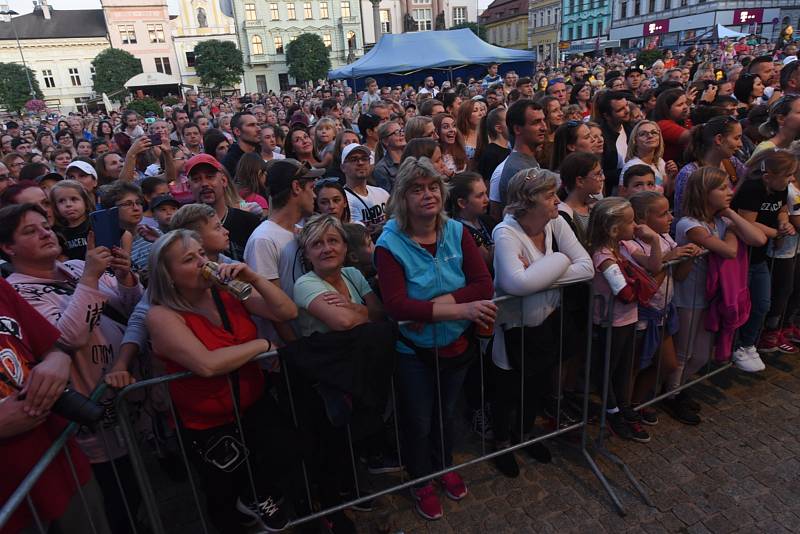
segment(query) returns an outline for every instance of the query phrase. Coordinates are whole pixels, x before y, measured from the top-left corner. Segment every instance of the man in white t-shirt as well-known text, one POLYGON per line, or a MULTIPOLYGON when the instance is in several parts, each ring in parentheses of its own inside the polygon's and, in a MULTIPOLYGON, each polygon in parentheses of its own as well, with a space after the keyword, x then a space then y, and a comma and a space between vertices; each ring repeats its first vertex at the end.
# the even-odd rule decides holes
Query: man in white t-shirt
POLYGON ((345 190, 353 222, 360 222, 368 228, 371 234, 376 233, 386 221, 386 206, 390 194, 382 188, 368 185, 367 181, 371 173, 370 159, 371 151, 366 145, 350 144, 345 147, 342 152, 342 169, 346 178, 345 190))

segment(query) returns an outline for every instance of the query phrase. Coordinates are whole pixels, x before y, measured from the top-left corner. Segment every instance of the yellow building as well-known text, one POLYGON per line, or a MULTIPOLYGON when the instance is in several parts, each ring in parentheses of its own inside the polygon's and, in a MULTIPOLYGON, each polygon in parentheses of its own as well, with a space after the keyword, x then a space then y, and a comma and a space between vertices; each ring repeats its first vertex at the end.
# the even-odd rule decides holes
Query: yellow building
POLYGON ((489 43, 507 48, 528 49, 528 19, 529 13, 528 0, 495 0, 479 17, 480 24, 486 28, 486 39, 489 43))

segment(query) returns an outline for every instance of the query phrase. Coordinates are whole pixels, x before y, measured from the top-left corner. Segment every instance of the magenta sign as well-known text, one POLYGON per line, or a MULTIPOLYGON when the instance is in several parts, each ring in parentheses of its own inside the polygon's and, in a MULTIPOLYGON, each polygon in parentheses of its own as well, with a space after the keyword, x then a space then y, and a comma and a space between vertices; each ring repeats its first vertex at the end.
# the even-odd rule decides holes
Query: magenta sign
POLYGON ((764 8, 754 8, 752 9, 738 9, 734 10, 733 20, 732 24, 737 25, 743 25, 762 22, 764 8))
POLYGON ((647 36, 669 33, 669 19, 661 19, 644 24, 644 35, 647 36))

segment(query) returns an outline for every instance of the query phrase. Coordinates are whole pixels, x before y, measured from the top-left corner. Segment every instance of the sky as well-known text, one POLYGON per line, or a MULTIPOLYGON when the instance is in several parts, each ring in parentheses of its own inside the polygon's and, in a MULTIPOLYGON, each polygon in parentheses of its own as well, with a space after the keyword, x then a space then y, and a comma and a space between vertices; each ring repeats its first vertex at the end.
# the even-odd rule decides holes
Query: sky
MULTIPOLYGON (((100 8, 100 0, 49 0, 48 4, 55 9, 85 9, 100 8)), ((32 0, 0 0, 0 4, 9 4, 9 8, 21 14, 30 13, 33 9, 33 4, 32 0)), ((178 9, 178 2, 175 0, 168 0, 170 7, 170 13, 177 13, 178 9)), ((488 6, 491 0, 478 0, 480 8, 484 8, 488 6)))

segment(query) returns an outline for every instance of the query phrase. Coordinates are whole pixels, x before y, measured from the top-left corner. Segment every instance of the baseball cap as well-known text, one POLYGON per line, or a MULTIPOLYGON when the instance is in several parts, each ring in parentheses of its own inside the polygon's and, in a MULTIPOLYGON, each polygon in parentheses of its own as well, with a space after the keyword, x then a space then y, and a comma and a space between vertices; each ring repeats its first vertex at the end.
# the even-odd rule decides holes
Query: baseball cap
POLYGON ((366 154, 367 156, 371 156, 372 152, 367 146, 355 143, 352 143, 345 146, 342 151, 342 155, 341 160, 345 161, 349 155, 353 152, 357 150, 362 152, 366 154))
POLYGON ((50 180, 55 181, 60 181, 65 180, 63 176, 56 172, 50 172, 36 178, 35 181, 37 184, 41 184, 42 182, 50 180))
POLYGON ((302 111, 298 110, 293 113, 290 120, 290 126, 294 126, 296 124, 300 124, 306 127, 310 125, 308 116, 302 111))
POLYGON ((191 175, 192 170, 199 165, 209 165, 219 171, 223 171, 224 167, 216 158, 208 154, 199 154, 190 158, 185 165, 185 171, 187 176, 191 175))
POLYGON ((162 174, 162 170, 159 163, 155 163, 148 165, 143 174, 147 177, 151 177, 156 176, 162 174))
POLYGON ((98 178, 97 173, 94 167, 90 164, 86 162, 82 161, 74 161, 69 164, 66 170, 67 173, 72 168, 76 168, 85 174, 93 176, 96 180, 98 178))
POLYGON ((169 195, 159 195, 150 200, 149 205, 150 209, 154 210, 163 205, 167 204, 171 204, 179 208, 181 205, 173 196, 169 195))
POLYGON ((632 67, 628 67, 625 71, 625 77, 627 77, 632 73, 636 72, 634 73, 644 74, 643 70, 640 67, 636 66, 630 66, 632 67))
POLYGON ((788 64, 798 60, 798 57, 795 55, 791 55, 786 57, 783 59, 783 66, 788 65, 788 64))
POLYGON ((267 181, 271 195, 276 195, 291 188, 291 185, 294 181, 304 179, 314 179, 324 175, 326 169, 319 169, 313 168, 292 158, 287 158, 280 160, 273 160, 268 164, 267 171, 267 181))

